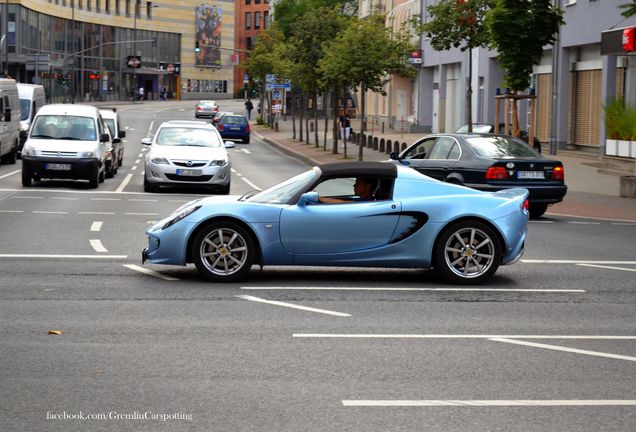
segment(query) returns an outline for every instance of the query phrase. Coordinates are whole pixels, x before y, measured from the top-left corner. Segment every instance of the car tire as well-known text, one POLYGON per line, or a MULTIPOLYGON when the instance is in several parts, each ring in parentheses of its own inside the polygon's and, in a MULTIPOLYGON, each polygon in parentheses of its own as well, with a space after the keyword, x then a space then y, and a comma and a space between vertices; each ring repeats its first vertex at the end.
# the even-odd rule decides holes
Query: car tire
POLYGON ((249 144, 250 142, 250 138, 248 138, 242 141, 246 144, 249 144))
POLYGON ((231 183, 227 183, 229 184, 219 187, 218 192, 219 190, 219 194, 224 195, 228 195, 230 192, 231 183))
POLYGON ((98 177, 98 181, 99 183, 103 183, 105 180, 106 175, 106 171, 105 168, 100 171, 99 172, 98 177))
POLYGON ((122 167, 123 165, 123 151, 122 151, 119 157, 118 163, 118 167, 122 167))
POLYGON ((112 168, 106 170, 105 176, 106 178, 110 178, 114 177, 114 167, 110 167, 112 168))
POLYGON ((530 218, 535 219, 541 217, 547 210, 548 206, 547 204, 543 204, 531 203, 529 207, 529 214, 530 218))
POLYGON ((157 191, 158 189, 159 188, 155 185, 149 182, 148 181, 146 177, 144 175, 144 192, 152 193, 157 191))
POLYGON ((434 252, 435 268, 450 282, 458 284, 479 284, 487 280, 495 273, 501 262, 501 248, 498 237, 490 227, 481 222, 468 220, 452 224, 443 231, 438 238, 434 252))
POLYGON ((9 164, 16 164, 16 163, 18 156, 17 143, 16 146, 13 147, 10 153, 6 155, 6 162, 9 164))
POLYGON ((231 282, 239 280, 246 276, 253 264, 255 253, 255 244, 250 234, 242 226, 230 221, 220 221, 205 226, 196 236, 192 244, 192 256, 196 267, 207 279, 217 282, 231 282))
POLYGON ((89 186, 90 188, 97 189, 99 184, 99 180, 101 172, 97 169, 96 169, 89 179, 89 186))
POLYGON ((22 168, 22 185, 25 187, 30 187, 32 183, 32 174, 26 168, 22 168))

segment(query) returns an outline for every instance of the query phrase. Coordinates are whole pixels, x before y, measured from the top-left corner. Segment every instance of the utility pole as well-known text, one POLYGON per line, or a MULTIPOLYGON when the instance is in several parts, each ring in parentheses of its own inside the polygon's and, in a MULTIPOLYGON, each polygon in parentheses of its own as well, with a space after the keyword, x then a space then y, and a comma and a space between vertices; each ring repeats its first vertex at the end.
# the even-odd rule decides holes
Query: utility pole
POLYGON ((4 77, 7 78, 8 76, 9 63, 8 60, 8 22, 9 24, 8 18, 9 4, 8 0, 6 0, 5 5, 5 10, 3 15, 4 27, 5 33, 3 37, 5 42, 3 44, 5 57, 4 66, 4 77))

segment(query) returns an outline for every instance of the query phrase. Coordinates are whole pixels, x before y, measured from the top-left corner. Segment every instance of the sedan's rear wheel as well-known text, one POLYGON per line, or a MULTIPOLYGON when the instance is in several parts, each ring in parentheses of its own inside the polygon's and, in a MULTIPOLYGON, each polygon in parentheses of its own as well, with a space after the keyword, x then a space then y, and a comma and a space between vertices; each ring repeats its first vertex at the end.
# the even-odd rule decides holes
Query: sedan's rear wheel
POLYGON ((212 223, 203 229, 196 237, 192 245, 192 256, 197 269, 209 279, 213 281, 231 282, 243 278, 249 271, 253 263, 255 251, 254 241, 248 232, 238 224, 228 221, 212 223))
POLYGON ((529 207, 529 212, 530 218, 538 218, 542 216, 547 210, 548 206, 547 204, 543 204, 531 203, 529 207))
POLYGON ((435 253, 436 268, 442 273, 445 278, 454 283, 465 284, 479 284, 491 277, 497 269, 501 261, 501 248, 497 237, 491 228, 478 221, 462 221, 454 224, 444 230, 439 239, 435 253))

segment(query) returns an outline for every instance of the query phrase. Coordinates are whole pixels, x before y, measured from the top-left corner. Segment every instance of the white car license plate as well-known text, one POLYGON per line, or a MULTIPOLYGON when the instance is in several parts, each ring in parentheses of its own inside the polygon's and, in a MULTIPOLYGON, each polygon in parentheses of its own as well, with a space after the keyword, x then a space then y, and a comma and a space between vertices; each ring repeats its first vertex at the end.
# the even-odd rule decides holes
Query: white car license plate
POLYGON ((71 171, 71 164, 51 163, 47 163, 45 167, 46 170, 71 171))
POLYGON ((201 176, 202 174, 202 170, 186 169, 178 169, 175 173, 179 176, 201 176))
POLYGON ((543 171, 518 171, 516 176, 520 179, 545 179, 545 175, 543 171))

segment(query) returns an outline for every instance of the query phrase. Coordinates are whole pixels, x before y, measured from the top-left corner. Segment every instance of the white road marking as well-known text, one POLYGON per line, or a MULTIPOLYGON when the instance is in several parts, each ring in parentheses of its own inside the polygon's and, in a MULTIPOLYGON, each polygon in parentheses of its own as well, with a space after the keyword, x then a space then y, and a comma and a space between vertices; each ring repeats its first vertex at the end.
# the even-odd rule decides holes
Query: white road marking
POLYGON ((44 197, 40 196, 12 196, 11 199, 44 199, 44 197))
POLYGON ((600 268, 616 270, 619 270, 632 272, 636 272, 636 269, 624 268, 620 267, 608 266, 597 265, 587 264, 576 264, 579 266, 589 267, 600 268))
POLYGON ((474 407, 516 407, 520 406, 527 407, 556 406, 632 406, 636 405, 636 400, 614 400, 610 399, 602 400, 588 400, 577 399, 573 400, 342 400, 343 406, 352 407, 446 407, 451 406, 474 407))
POLYGON ((20 171, 22 170, 15 170, 17 171, 10 172, 7 174, 0 176, 0 179, 3 179, 12 175, 14 175, 22 172, 20 171))
POLYGON ((437 291, 472 292, 476 291, 481 292, 533 292, 556 293, 584 293, 587 291, 580 289, 507 289, 485 288, 397 288, 367 287, 299 287, 255 286, 253 287, 239 287, 243 290, 288 290, 292 291, 297 290, 336 291, 437 291))
POLYGON ((91 201, 121 201, 121 198, 90 198, 91 201))
POLYGON ((125 255, 80 255, 48 254, 0 254, 0 258, 25 258, 48 259, 118 259, 125 259, 129 256, 125 255))
POLYGON ((159 214, 157 213, 125 213, 125 215, 140 216, 156 216, 159 214))
POLYGON ((24 211, 20 210, 0 210, 0 213, 24 213, 24 211))
POLYGON ((131 167, 131 171, 133 171, 137 170, 137 165, 135 165, 131 167))
POLYGON ((80 199, 79 198, 71 197, 51 197, 48 199, 55 200, 72 200, 76 201, 80 199))
POLYGON ((152 270, 142 267, 136 265, 128 264, 124 264, 124 268, 125 267, 134 271, 140 272, 160 279, 168 281, 177 281, 180 279, 174 277, 166 276, 162 274, 152 270))
POLYGON ((636 226, 636 223, 622 223, 612 222, 614 223, 610 223, 610 225, 625 226, 636 226))
POLYGON ((140 159, 136 159, 134 163, 135 164, 136 164, 140 163, 140 159))
POLYGON ((115 213, 113 212, 78 212, 78 214, 85 215, 115 215, 115 213))
POLYGON ((252 182, 246 178, 242 176, 241 179, 247 184, 254 189, 261 190, 259 187, 252 182))
POLYGON ((153 128, 154 122, 154 120, 152 120, 149 126, 149 128, 147 134, 150 135, 153 128))
POLYGON ((38 214, 68 214, 68 212, 49 211, 34 211, 31 213, 38 214))
POLYGON ((552 216, 568 217, 580 219, 584 219, 604 221, 611 221, 618 222, 635 223, 636 221, 635 220, 625 219, 611 218, 593 217, 576 215, 559 213, 553 213, 549 211, 546 213, 552 216))
POLYGON ((244 295, 235 295, 235 297, 246 300, 251 301, 269 304, 285 307, 324 314, 343 317, 347 317, 352 316, 349 314, 321 309, 313 308, 287 303, 276 301, 267 300, 256 297, 244 295))
POLYGON ((137 157, 140 158, 144 157, 143 156, 143 153, 140 152, 137 157))
POLYGON ((556 222, 552 221, 534 220, 532 220, 528 222, 532 224, 553 224, 556 222))
POLYGON ((127 186, 131 179, 132 179, 133 175, 129 173, 130 174, 127 174, 123 181, 122 181, 118 187, 115 192, 117 193, 122 192, 125 187, 127 186))
POLYGON ((168 202, 173 203, 186 203, 191 201, 189 200, 168 200, 168 202))
POLYGON ((567 223, 573 224, 590 225, 600 225, 600 222, 592 222, 574 221, 570 221, 567 223))
POLYGON ((307 338, 349 338, 404 339, 496 339, 500 338, 507 339, 552 339, 575 340, 636 340, 636 336, 630 335, 533 335, 481 335, 459 334, 331 334, 327 333, 321 334, 313 333, 295 333, 292 337, 307 338))
POLYGON ((533 260, 526 260, 522 259, 521 262, 529 264, 597 264, 601 265, 605 264, 610 265, 632 265, 636 264, 636 261, 609 261, 587 260, 541 260, 537 259, 533 260))
POLYGON ((237 150, 246 154, 251 154, 251 151, 247 149, 243 148, 239 150, 237 150))
POLYGON ((95 221, 91 224, 90 231, 93 232, 98 232, 101 230, 103 223, 102 221, 95 221))
POLYGON ((128 201, 133 202, 156 202, 159 200, 155 199, 131 199, 128 201))
POLYGON ((532 347, 539 348, 554 350, 587 355, 601 357, 623 360, 636 361, 636 357, 633 357, 593 351, 570 348, 560 346, 544 344, 513 340, 506 338, 493 338, 489 340, 500 342, 508 343, 532 347))
POLYGON ((103 245, 100 239, 90 239, 89 242, 91 246, 96 252, 101 253, 107 253, 108 251, 103 245))

